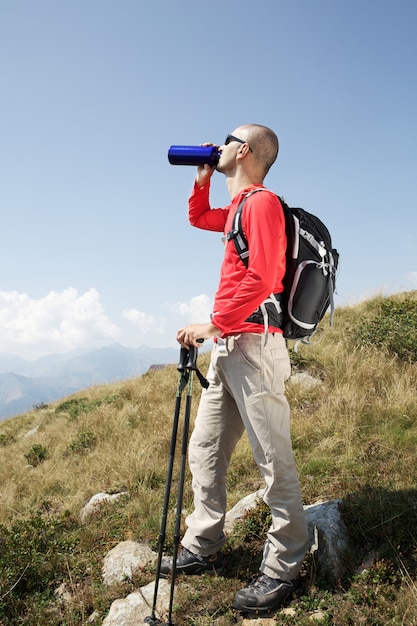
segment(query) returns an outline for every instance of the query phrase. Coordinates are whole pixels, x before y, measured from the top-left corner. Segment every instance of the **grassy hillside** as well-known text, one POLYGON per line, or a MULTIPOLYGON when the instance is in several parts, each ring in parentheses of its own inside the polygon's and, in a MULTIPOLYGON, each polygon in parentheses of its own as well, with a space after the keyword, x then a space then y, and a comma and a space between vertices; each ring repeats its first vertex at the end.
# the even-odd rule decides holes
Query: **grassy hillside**
MULTIPOLYGON (((312 613, 323 624, 417 625, 417 291, 388 298, 376 298, 357 306, 336 310, 334 329, 324 324, 311 345, 301 345, 297 353, 291 351, 294 372, 306 372, 322 381, 312 388, 297 382, 288 385, 288 396, 292 409, 292 438, 305 504, 332 498, 342 499, 344 519, 349 531, 350 546, 346 555, 347 577, 340 581, 326 580, 317 572, 311 559, 306 559, 301 590, 289 605, 293 612, 277 614, 277 624, 309 624, 312 613)), ((0 423, 0 625, 54 626, 84 624, 95 610, 100 625, 112 601, 153 580, 153 572, 139 572, 133 580, 106 589, 100 577, 104 555, 121 540, 132 539, 157 545, 177 383, 175 365, 126 382, 88 389, 64 400, 0 423), (106 506, 83 527, 78 518, 85 501, 99 491, 113 492, 127 491, 117 505, 106 506), (59 604, 53 592, 63 581, 74 598, 70 605, 59 604)), ((223 577, 197 577, 177 584, 174 621, 184 625, 233 624, 237 618, 230 608, 233 595, 259 563, 268 513, 261 506, 246 518, 226 544, 230 568, 223 577)), ((245 495, 263 486, 244 436, 235 453, 229 475, 229 508, 245 495)), ((192 509, 190 481, 187 475, 183 508, 192 509)), ((194 419, 201 390, 197 380, 194 385, 192 415, 194 419)), ((209 354, 199 356, 199 369, 206 372, 209 354)), ((175 515, 169 518, 167 535, 171 538, 175 515)))

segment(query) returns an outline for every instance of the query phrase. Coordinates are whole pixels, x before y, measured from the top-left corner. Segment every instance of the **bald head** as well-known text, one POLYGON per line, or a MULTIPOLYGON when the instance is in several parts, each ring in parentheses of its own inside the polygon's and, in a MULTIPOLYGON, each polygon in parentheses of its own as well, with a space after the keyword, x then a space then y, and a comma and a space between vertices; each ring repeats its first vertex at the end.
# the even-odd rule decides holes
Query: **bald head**
POLYGON ((256 124, 250 124, 239 127, 239 132, 241 128, 244 135, 251 148, 254 157, 262 170, 262 175, 264 178, 277 158, 279 149, 279 143, 277 135, 269 128, 265 126, 256 124))

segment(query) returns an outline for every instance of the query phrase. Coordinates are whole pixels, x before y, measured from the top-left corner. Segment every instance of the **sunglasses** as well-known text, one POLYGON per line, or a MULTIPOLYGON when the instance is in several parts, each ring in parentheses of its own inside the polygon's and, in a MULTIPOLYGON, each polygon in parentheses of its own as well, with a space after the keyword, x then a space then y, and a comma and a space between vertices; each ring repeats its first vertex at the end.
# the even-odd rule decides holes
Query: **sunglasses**
MULTIPOLYGON (((249 142, 240 139, 233 135, 229 134, 230 135, 227 135, 224 145, 228 145, 229 143, 234 141, 238 142, 242 144, 248 143, 249 142)), ((252 153, 252 150, 250 146, 249 145, 249 149, 252 153)))

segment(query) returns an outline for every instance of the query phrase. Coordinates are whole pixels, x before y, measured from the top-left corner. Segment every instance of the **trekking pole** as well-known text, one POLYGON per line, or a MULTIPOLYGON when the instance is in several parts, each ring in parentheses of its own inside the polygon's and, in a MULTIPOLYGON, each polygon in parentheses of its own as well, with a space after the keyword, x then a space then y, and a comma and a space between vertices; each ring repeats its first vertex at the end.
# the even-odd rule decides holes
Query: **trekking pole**
POLYGON ((161 566, 162 558, 166 535, 166 528, 172 480, 175 452, 181 404, 182 393, 187 383, 188 375, 184 367, 187 356, 187 351, 181 347, 179 363, 177 369, 179 373, 176 394, 176 398, 174 414, 167 472, 163 507, 160 530, 158 541, 158 555, 156 569, 156 574, 152 610, 152 614, 144 620, 152 626, 162 623, 155 616, 161 566))
POLYGON ((191 407, 192 393, 193 373, 196 369, 197 348, 191 347, 188 353, 188 359, 185 365, 186 370, 189 372, 184 419, 181 460, 178 490, 176 517, 174 534, 171 581, 170 597, 167 626, 173 626, 172 618, 172 614, 177 566, 176 564, 180 539, 180 529, 185 478, 186 462, 191 407))
POLYGON ((185 465, 188 439, 192 391, 192 372, 196 371, 202 387, 208 387, 208 383, 196 367, 197 349, 191 345, 189 350, 182 347, 180 351, 180 357, 177 369, 179 373, 178 378, 177 390, 168 466, 160 531, 158 542, 159 546, 158 553, 152 612, 144 621, 152 626, 157 626, 162 623, 155 615, 163 550, 165 542, 168 510, 172 481, 173 469, 177 436, 182 394, 184 389, 188 382, 182 445, 182 456, 179 482, 175 529, 174 534, 174 549, 170 596, 169 613, 167 625, 172 625, 172 611, 176 570, 176 562, 178 551, 181 515, 185 475, 185 465))

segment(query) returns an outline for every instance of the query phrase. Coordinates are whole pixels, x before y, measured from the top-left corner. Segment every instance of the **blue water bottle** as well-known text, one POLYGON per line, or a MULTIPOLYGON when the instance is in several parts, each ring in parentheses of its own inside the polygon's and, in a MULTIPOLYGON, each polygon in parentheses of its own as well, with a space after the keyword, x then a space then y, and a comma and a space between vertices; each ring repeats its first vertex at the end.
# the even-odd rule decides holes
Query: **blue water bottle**
POLYGON ((207 164, 212 167, 216 166, 220 158, 220 154, 217 146, 190 146, 174 145, 169 148, 168 157, 170 164, 175 165, 188 165, 197 166, 207 164))

